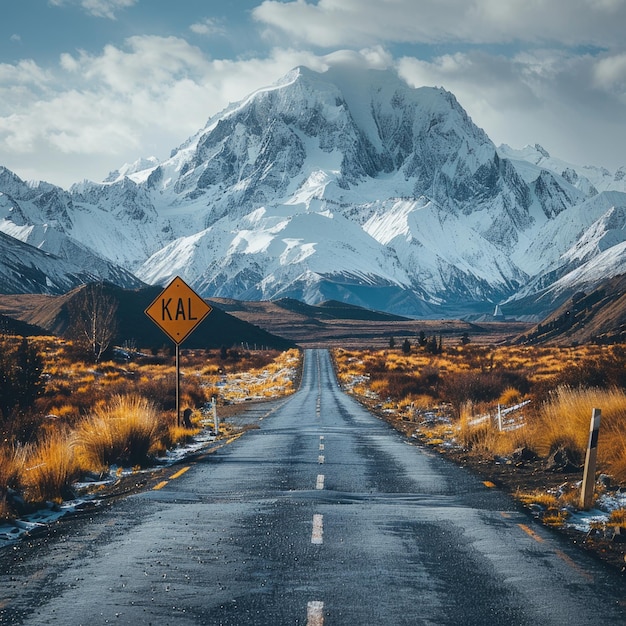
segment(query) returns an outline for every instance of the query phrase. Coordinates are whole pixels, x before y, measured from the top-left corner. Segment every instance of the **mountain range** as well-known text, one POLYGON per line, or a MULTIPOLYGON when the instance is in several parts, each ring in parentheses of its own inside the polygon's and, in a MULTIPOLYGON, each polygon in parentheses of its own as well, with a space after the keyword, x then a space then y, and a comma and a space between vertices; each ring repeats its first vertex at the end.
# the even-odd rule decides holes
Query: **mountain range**
POLYGON ((148 157, 114 171, 101 183, 82 181, 65 190, 44 182, 26 182, 0 166, 0 293, 63 293, 88 280, 105 280, 131 290, 145 284, 165 285, 177 274, 204 297, 256 300, 294 299, 310 304, 333 300, 410 317, 453 317, 491 313, 497 303, 505 314, 531 319, 544 316, 578 292, 594 289, 601 281, 626 272, 626 166, 613 173, 599 167, 572 165, 550 156, 540 145, 517 150, 496 145, 472 121, 452 93, 440 88, 411 88, 391 71, 335 66, 322 74, 300 67, 215 116, 163 161, 148 157))

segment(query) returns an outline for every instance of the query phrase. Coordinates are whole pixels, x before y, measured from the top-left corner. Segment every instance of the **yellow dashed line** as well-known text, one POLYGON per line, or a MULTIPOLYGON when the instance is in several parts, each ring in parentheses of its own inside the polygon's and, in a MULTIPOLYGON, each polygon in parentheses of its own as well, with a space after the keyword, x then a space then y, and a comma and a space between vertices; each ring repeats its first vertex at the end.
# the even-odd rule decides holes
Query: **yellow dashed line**
POLYGON ((161 489, 168 484, 169 481, 162 481, 153 487, 153 490, 159 490, 161 489))
POLYGON ((190 469, 190 466, 188 466, 183 468, 171 476, 170 479, 177 479, 190 469))
POLYGON ((538 542, 543 544, 544 540, 525 524, 518 524, 519 527, 532 538, 538 542))
POLYGON ((574 562, 570 557, 560 550, 556 550, 556 554, 566 563, 573 569, 589 581, 593 581, 593 576, 588 572, 583 569, 574 562))

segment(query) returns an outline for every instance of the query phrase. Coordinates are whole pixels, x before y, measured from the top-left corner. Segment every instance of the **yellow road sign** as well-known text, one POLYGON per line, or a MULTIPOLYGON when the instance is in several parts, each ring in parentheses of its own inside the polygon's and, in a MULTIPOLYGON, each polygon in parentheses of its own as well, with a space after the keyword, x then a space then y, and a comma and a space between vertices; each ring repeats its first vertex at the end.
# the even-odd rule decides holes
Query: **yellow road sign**
POLYGON ((190 287, 179 277, 175 277, 171 282, 151 304, 145 311, 146 315, 152 319, 177 345, 182 343, 200 323, 213 309, 190 287))

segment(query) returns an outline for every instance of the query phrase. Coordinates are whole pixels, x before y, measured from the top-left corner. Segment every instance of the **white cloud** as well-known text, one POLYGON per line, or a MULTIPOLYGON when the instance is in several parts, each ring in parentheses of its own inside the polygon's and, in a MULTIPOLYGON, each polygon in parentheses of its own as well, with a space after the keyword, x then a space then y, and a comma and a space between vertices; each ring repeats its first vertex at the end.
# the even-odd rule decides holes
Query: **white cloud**
POLYGON ((599 60, 594 67, 594 83, 597 87, 611 91, 616 91, 626 95, 626 53, 619 53, 619 54, 608 56, 599 60))
POLYGON ((112 19, 116 19, 116 13, 118 10, 131 7, 137 4, 138 0, 49 0, 49 4, 53 6, 79 6, 92 16, 112 19))
POLYGON ((482 127, 496 144, 505 143, 518 147, 538 142, 556 156, 580 164, 603 165, 613 169, 626 163, 623 147, 626 143, 626 128, 622 120, 626 118, 626 101, 623 97, 626 60, 623 56, 598 59, 590 55, 576 55, 554 50, 536 50, 519 54, 511 58, 489 55, 483 52, 446 55, 427 61, 406 57, 398 61, 398 71, 412 86, 431 85, 442 86, 453 93, 475 122, 482 127), (614 88, 621 83, 622 91, 614 88))
POLYGON ((190 26, 190 30, 196 34, 205 36, 216 35, 222 35, 226 33, 225 29, 218 20, 210 18, 205 18, 204 20, 195 23, 190 26))
MULTIPOLYGON (((24 85, 28 84, 32 86, 42 87, 52 79, 50 73, 42 69, 33 61, 28 60, 22 60, 15 64, 0 63, 0 88, 4 89, 16 85, 24 85)), ((3 107, 0 101, 0 110, 3 107)))
POLYGON ((324 61, 307 52, 277 49, 262 59, 232 60, 211 60, 198 48, 177 37, 130 37, 124 47, 107 46, 98 56, 83 52, 61 55, 58 66, 44 71, 32 61, 0 65, 0 163, 15 170, 20 176, 41 178, 65 186, 84 178, 102 179, 113 169, 142 157, 153 155, 162 158, 205 124, 208 118, 256 89, 270 84, 299 63, 321 70, 326 66, 324 61))
POLYGON ((275 0, 265 0, 253 12, 254 18, 269 28, 316 46, 327 47, 353 45, 360 46, 383 42, 424 43, 461 42, 478 44, 489 43, 509 43, 515 41, 556 42, 568 45, 582 44, 604 46, 623 45, 623 26, 626 22, 626 2, 622 0, 532 0, 419 0, 379 0, 375 3, 361 0, 293 0, 286 2, 275 0))

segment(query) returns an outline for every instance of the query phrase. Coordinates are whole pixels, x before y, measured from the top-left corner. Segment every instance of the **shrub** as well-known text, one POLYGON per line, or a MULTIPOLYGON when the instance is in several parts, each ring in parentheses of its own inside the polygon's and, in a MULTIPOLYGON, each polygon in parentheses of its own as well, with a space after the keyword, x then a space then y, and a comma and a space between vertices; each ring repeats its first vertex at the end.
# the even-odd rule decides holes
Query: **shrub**
POLYGON ((72 440, 68 431, 64 430, 48 432, 39 442, 26 447, 26 459, 21 480, 25 501, 33 503, 51 501, 60 502, 65 498, 71 496, 71 485, 79 477, 79 468, 76 462, 72 440))
POLYGON ((573 389, 569 387, 559 387, 551 393, 549 398, 540 408, 532 423, 536 446, 539 452, 545 455, 556 449, 559 445, 570 447, 583 458, 588 444, 590 422, 593 408, 600 408, 602 412, 598 446, 598 465, 605 471, 609 471, 618 477, 626 476, 626 438, 624 434, 626 426, 626 392, 616 389, 573 389))
POLYGON ((34 344, 24 338, 10 337, 2 337, 0 341, 0 414, 7 418, 14 409, 19 409, 23 410, 31 406, 35 399, 43 392, 44 384, 42 376, 44 365, 43 360, 34 344))
POLYGON ((112 464, 116 464, 128 466, 143 465, 149 461, 151 449, 158 443, 162 430, 158 412, 154 404, 143 397, 135 395, 117 395, 108 404, 95 408, 90 416, 84 419, 78 426, 75 433, 79 462, 85 470, 102 471, 106 469, 112 464))
POLYGON ((450 403, 459 417, 462 405, 466 402, 472 402, 476 403, 496 401, 507 388, 514 387, 524 394, 529 388, 529 384, 524 375, 514 371, 506 370, 488 370, 484 371, 459 372, 447 375, 442 382, 441 396, 450 403))

